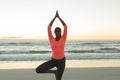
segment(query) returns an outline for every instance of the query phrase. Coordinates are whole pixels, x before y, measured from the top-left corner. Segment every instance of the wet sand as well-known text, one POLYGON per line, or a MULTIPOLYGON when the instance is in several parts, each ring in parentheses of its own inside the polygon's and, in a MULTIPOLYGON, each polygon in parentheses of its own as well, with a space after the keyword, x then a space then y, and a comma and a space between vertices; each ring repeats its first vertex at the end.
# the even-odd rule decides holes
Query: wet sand
MULTIPOLYGON (((106 60, 102 61, 93 61, 95 60, 91 61, 83 60, 84 61, 78 60, 75 60, 71 61, 67 61, 66 66, 65 72, 64 72, 62 80, 120 80, 120 68, 119 63, 120 61, 115 60, 111 61, 110 60, 104 61, 106 60)), ((38 62, 31 61, 33 62, 28 61, 30 62, 0 62, 1 63, 3 64, 0 64, 0 80, 55 80, 55 76, 52 74, 38 74, 35 72, 35 68, 44 61, 41 62, 37 61, 38 62), (6 65, 6 68, 1 68, 4 67, 5 67, 6 65), (28 65, 26 68, 27 63, 28 65), (21 65, 23 66, 20 66, 21 65)))

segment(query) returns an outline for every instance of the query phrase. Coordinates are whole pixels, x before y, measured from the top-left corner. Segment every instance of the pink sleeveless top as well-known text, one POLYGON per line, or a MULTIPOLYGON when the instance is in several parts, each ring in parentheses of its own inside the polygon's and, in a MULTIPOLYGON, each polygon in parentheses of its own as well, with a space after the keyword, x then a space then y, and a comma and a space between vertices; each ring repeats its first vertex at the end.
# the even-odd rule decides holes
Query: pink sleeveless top
POLYGON ((64 50, 66 40, 67 32, 67 27, 68 26, 64 25, 64 31, 62 36, 59 41, 56 41, 52 34, 51 30, 51 26, 49 24, 48 26, 48 35, 50 43, 52 50, 52 58, 57 59, 61 59, 65 57, 64 50))

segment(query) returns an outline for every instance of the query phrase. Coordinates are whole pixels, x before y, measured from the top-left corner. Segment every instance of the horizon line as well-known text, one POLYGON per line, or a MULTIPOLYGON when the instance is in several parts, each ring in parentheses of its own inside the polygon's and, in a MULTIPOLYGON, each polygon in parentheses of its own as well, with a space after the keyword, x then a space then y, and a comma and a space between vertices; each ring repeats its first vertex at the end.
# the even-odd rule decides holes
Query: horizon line
MULTIPOLYGON (((46 37, 40 37, 42 38, 34 37, 19 37, 12 36, 8 37, 0 37, 0 39, 4 39, 8 40, 6 39, 15 40, 20 40, 18 39, 26 40, 24 39, 29 40, 50 40, 46 37)), ((113 39, 112 38, 110 39, 111 38, 106 39, 108 38, 104 39, 106 38, 102 39, 97 38, 99 39, 95 38, 90 39, 80 38, 74 38, 76 37, 72 38, 68 37, 67 40, 82 40, 80 41, 87 40, 104 40, 108 41, 111 40, 109 41, 114 40, 120 40, 120 39, 115 39, 117 38, 113 39)))

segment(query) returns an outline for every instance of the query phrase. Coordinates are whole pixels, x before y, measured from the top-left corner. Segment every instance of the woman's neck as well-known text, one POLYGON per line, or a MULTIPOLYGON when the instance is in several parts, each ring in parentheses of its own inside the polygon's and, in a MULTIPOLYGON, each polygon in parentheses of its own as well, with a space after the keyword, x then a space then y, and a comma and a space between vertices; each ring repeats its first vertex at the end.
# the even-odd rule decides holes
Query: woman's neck
POLYGON ((58 41, 59 41, 61 37, 56 37, 55 40, 58 41))

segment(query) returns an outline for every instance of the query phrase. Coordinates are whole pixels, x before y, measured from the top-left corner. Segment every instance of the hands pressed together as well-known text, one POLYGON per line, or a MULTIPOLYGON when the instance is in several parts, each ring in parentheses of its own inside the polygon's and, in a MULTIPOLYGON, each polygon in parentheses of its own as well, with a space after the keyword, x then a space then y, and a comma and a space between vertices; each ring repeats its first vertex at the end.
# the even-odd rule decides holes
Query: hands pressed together
POLYGON ((57 17, 60 18, 60 17, 57 9, 55 16, 56 19, 57 17))
POLYGON ((66 25, 64 21, 60 18, 58 11, 57 9, 55 16, 54 17, 49 24, 50 25, 52 26, 53 23, 56 18, 58 18, 63 25, 63 26, 66 25))

